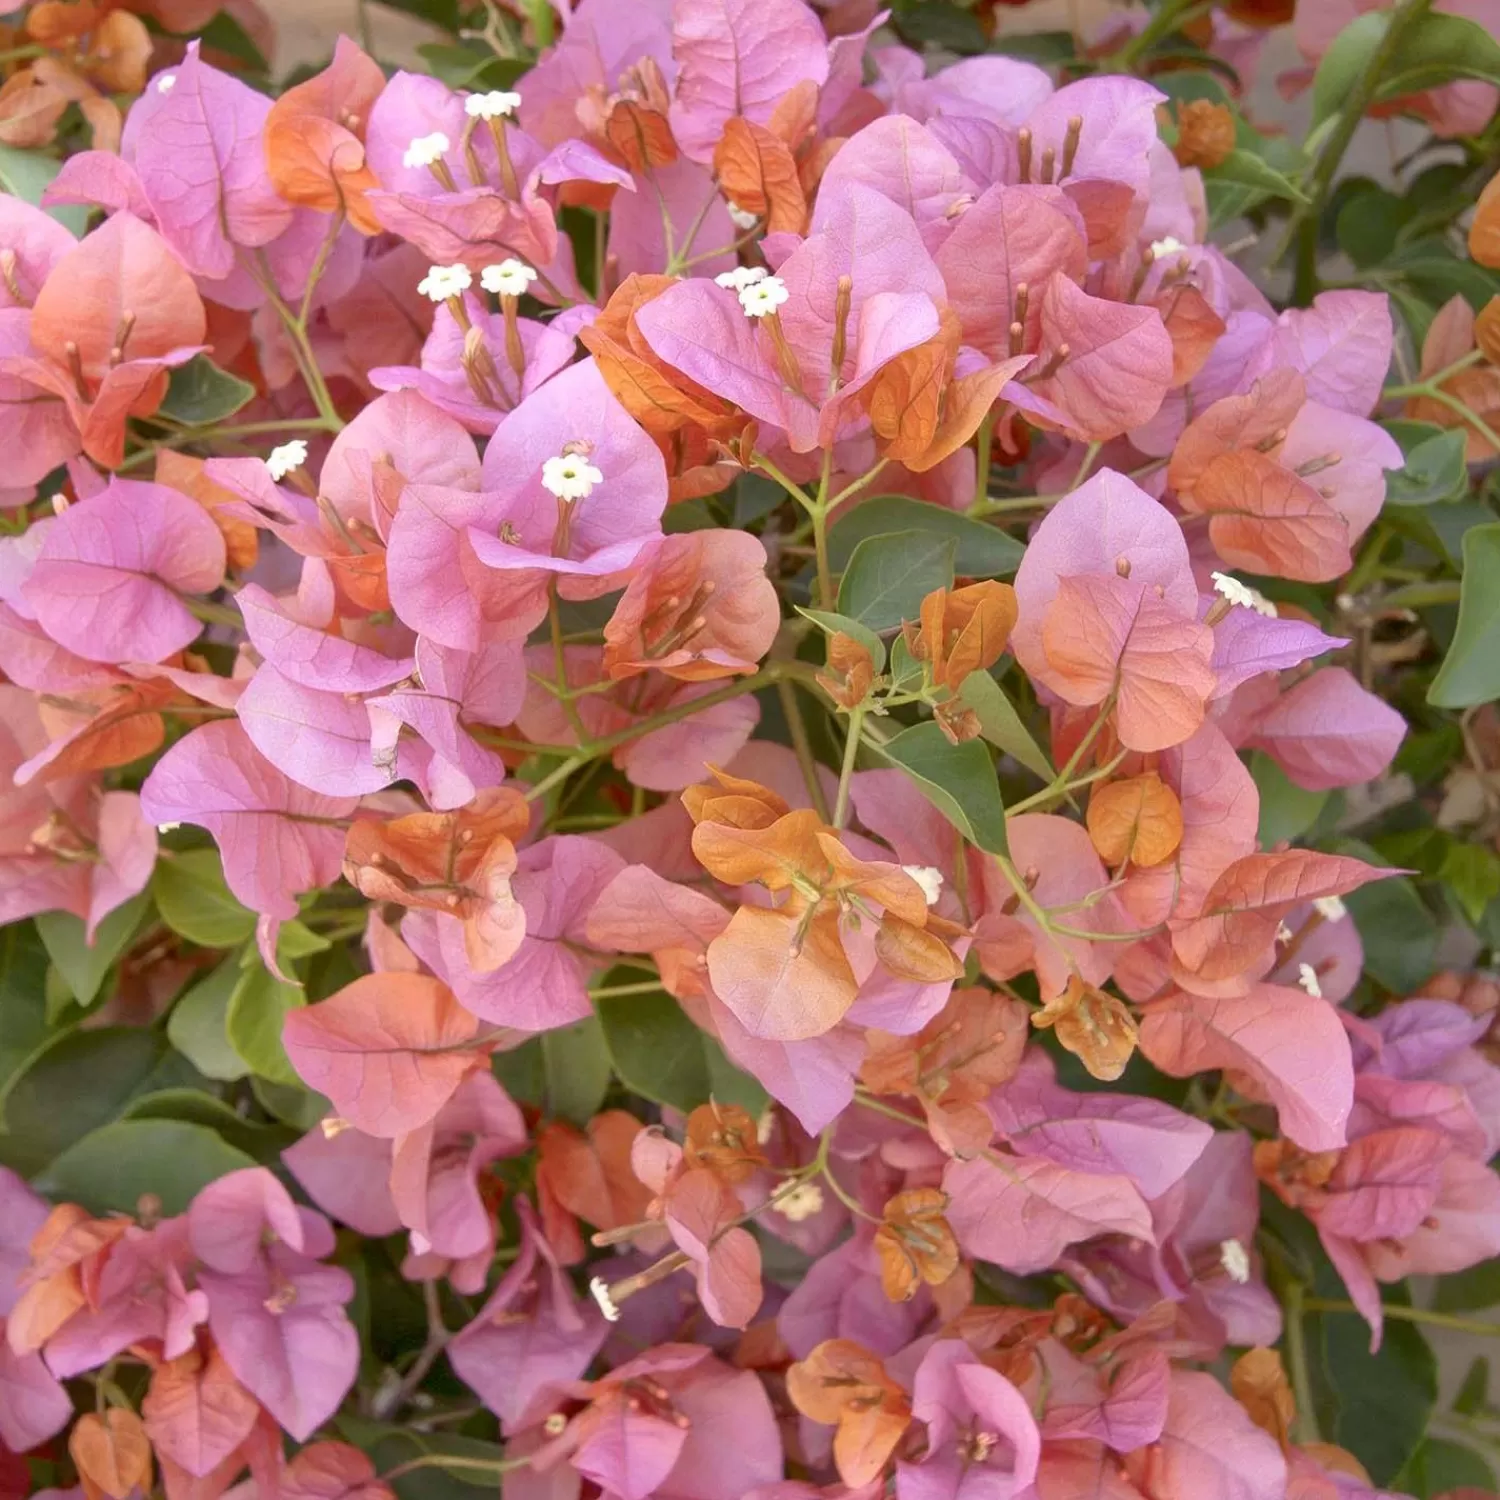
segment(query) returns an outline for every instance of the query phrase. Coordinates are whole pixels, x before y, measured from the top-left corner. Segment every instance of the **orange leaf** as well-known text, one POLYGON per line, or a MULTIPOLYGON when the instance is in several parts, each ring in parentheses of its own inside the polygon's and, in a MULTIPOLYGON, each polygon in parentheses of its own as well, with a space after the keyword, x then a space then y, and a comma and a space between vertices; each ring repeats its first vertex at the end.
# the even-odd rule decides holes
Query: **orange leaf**
POLYGON ((1255 1424, 1275 1438, 1285 1450, 1289 1446, 1291 1428, 1296 1416, 1296 1402, 1278 1350, 1259 1346, 1248 1351, 1232 1364, 1230 1375, 1231 1391, 1255 1424))
POLYGON ((807 222, 807 204, 795 159, 784 140, 765 127, 735 115, 726 122, 721 139, 715 148, 713 164, 723 194, 738 208, 765 220, 766 231, 802 234, 807 222))
POLYGON ((931 664, 934 682, 956 692, 971 672, 991 668, 1004 651, 1019 614, 1015 590, 1008 584, 987 580, 949 591, 943 588, 926 595, 920 608, 920 630, 913 647, 914 656, 931 664))
POLYGON ((1183 816, 1178 796, 1152 771, 1142 775, 1108 783, 1092 792, 1087 812, 1087 827, 1095 848, 1107 865, 1118 866, 1128 861, 1145 869, 1162 863, 1175 853, 1183 837, 1183 816))
POLYGON ((1075 974, 1070 979, 1066 989, 1032 1016, 1032 1023, 1039 1029, 1055 1028, 1059 1043, 1082 1061, 1092 1076, 1104 1081, 1115 1081, 1120 1077, 1134 1052, 1137 1042, 1137 1027, 1128 1009, 1122 1001, 1085 983, 1075 974))
POLYGON ((787 1372, 787 1393, 799 1412, 816 1422, 837 1427, 833 1453, 840 1477, 850 1489, 866 1486, 880 1476, 912 1418, 910 1404, 905 1392, 887 1373, 880 1359, 852 1340, 832 1339, 815 1346, 807 1358, 792 1365, 787 1372))
POLYGON ((128 1408, 111 1407, 101 1416, 90 1411, 79 1418, 69 1437, 68 1449, 89 1500, 107 1496, 112 1500, 124 1500, 138 1486, 148 1493, 151 1487, 152 1457, 150 1444, 140 1418, 128 1408))
POLYGON ((1476 212, 1469 231, 1469 253, 1476 262, 1489 268, 1500 269, 1500 173, 1490 179, 1477 201, 1476 212))
POLYGON ((944 1216, 948 1201, 947 1194, 936 1188, 917 1188, 898 1193, 887 1201, 883 1210, 883 1222, 874 1234, 874 1244, 881 1267, 882 1287, 889 1301, 910 1301, 921 1284, 937 1286, 948 1280, 959 1266, 959 1249, 952 1230, 944 1216))
POLYGON ((340 35, 331 64, 320 73, 286 91, 276 101, 267 117, 264 136, 267 166, 277 192, 290 203, 327 212, 344 211, 353 226, 363 234, 376 234, 381 226, 365 194, 381 186, 365 157, 364 135, 371 109, 386 84, 382 69, 346 36, 340 35))
POLYGON ((898 978, 922 984, 949 982, 962 977, 965 965, 937 935, 887 912, 880 922, 875 939, 876 956, 890 973, 898 978))
POLYGON ((747 1180, 768 1161, 758 1141, 756 1121, 742 1107, 711 1102, 694 1108, 686 1122, 683 1159, 687 1166, 708 1168, 723 1182, 733 1185, 747 1180))

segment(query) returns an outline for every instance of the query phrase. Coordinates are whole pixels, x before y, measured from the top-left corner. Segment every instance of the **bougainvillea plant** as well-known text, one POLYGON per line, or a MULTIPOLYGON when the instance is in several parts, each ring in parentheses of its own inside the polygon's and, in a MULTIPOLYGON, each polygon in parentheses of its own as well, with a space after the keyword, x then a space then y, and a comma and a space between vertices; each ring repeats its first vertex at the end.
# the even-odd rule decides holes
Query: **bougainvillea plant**
POLYGON ((1325 1500, 1492 1492, 1500 1424, 1482 1355, 1441 1386, 1430 1338, 1500 1332, 1500 985, 1482 968, 1500 937, 1500 4, 1495 0, 1156 0, 1041 32, 1016 4, 854 0, 415 0, 439 35, 404 61, 342 35, 325 66, 273 79, 271 23, 249 0, 41 0, 6 18, 0 63, 0 1293, 0 1491, 106 1500, 596 1500, 1325 1500))

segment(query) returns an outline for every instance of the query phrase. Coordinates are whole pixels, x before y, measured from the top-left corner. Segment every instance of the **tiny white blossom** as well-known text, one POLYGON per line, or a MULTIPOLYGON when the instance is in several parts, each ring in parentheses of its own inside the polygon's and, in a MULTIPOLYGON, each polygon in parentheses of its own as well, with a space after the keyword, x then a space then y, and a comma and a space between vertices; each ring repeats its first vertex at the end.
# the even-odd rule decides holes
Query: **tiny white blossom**
POLYGON ((1150 247, 1155 260, 1180 253, 1186 248, 1179 240, 1172 236, 1167 236, 1152 243, 1150 247))
POLYGON ((1242 1243, 1237 1239, 1230 1238, 1223 1241, 1220 1246, 1220 1263, 1230 1280, 1239 1285, 1247 1284, 1251 1278, 1251 1265, 1248 1253, 1242 1243))
POLYGON ((798 1185, 775 1201, 775 1210, 789 1221, 795 1223, 802 1222, 814 1216, 822 1210, 825 1201, 822 1189, 816 1182, 805 1182, 798 1185))
POLYGON ((306 462, 308 455, 308 443, 301 439, 295 439, 273 449, 270 454, 264 461, 271 478, 278 482, 288 474, 302 467, 306 462))
POLYGON ((408 145, 403 158, 403 165, 408 168, 418 168, 431 166, 438 162, 450 148, 451 142, 444 132, 437 131, 424 136, 414 138, 408 145))
POLYGON ((737 266, 730 270, 719 274, 714 278, 717 286, 738 292, 768 278, 769 273, 764 267, 748 266, 737 266))
POLYGON ((607 1322, 617 1322, 620 1317, 620 1309, 614 1301, 608 1284, 601 1278, 596 1276, 589 1282, 589 1290, 607 1322))
POLYGON ((508 258, 500 263, 484 267, 481 272, 480 283, 483 290, 497 295, 519 297, 527 292, 531 283, 537 280, 538 272, 531 266, 516 258, 508 258))
POLYGON ((346 1118, 335 1114, 330 1114, 322 1119, 320 1123, 321 1132, 326 1140, 334 1139, 352 1127, 352 1122, 346 1118))
POLYGON ((156 86, 158 92, 164 94, 169 93, 176 84, 177 78, 175 74, 168 73, 162 75, 157 79, 156 86))
POLYGON ((746 210, 731 202, 727 204, 727 211, 732 223, 740 230, 747 231, 755 227, 759 220, 759 215, 746 210))
POLYGON ((767 276, 739 290, 738 299, 743 310, 748 317, 759 318, 772 313, 789 299, 789 291, 782 279, 776 276, 767 276))
POLYGON ((548 459, 543 464, 541 481, 544 488, 562 500, 570 502, 585 498, 604 480, 603 473, 582 455, 565 453, 548 459))
POLYGON ((769 1143, 774 1133, 776 1121, 774 1106, 768 1103, 757 1119, 756 1126, 756 1135, 758 1144, 765 1145, 769 1143))
POLYGON ((1215 592, 1227 600, 1230 604, 1248 608, 1268 618, 1275 618, 1279 615, 1276 606, 1258 591, 1231 575, 1219 572, 1211 573, 1215 592))
POLYGON ((184 825, 179 821, 161 823, 157 825, 157 833, 163 836, 180 828, 184 825))
POLYGON ((1314 907, 1327 922, 1335 922, 1345 919, 1348 914, 1344 902, 1337 896, 1315 897, 1312 903, 1314 907))
POLYGON ((943 884, 943 875, 938 868, 930 866, 904 865, 902 870, 914 880, 921 890, 928 906, 935 905, 941 895, 943 884))
POLYGON ((1278 925, 1275 935, 1275 941, 1280 944, 1286 944, 1292 941, 1294 934, 1288 925, 1283 921, 1278 923, 1278 925))
POLYGON ((1311 964, 1305 962, 1298 964, 1298 984, 1307 994, 1315 998, 1322 998, 1322 992, 1317 973, 1311 964))
POLYGON ((427 275, 418 284, 418 291, 436 304, 451 297, 460 295, 472 286, 472 276, 467 266, 457 264, 449 266, 431 266, 427 275))
POLYGON ((469 94, 465 100, 465 113, 471 118, 490 120, 511 117, 518 111, 522 101, 519 93, 510 91, 494 90, 481 94, 469 94))

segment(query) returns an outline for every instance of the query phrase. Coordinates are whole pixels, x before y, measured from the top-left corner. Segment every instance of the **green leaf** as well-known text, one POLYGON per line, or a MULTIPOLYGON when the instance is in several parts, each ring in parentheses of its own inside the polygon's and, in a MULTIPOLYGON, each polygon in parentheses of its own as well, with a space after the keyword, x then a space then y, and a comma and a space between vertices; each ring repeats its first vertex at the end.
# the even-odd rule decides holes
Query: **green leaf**
POLYGON ((65 1033, 44 1050, 13 1085, 5 1108, 9 1134, 0 1138, 0 1162, 30 1178, 81 1137, 117 1118, 130 1099, 152 1089, 188 1081, 189 1070, 171 1051, 163 1034, 152 1029, 110 1027, 65 1033))
POLYGON ((1259 194, 1296 202, 1307 202, 1306 196, 1291 179, 1271 166, 1264 158, 1249 150, 1235 149, 1217 166, 1204 172, 1205 182, 1230 183, 1255 190, 1259 194))
POLYGON ((301 1083, 286 1054, 280 1037, 287 1013, 306 1004, 305 992, 300 988, 277 979, 263 964, 257 962, 242 973, 228 1002, 226 1014, 226 1035, 231 1045, 255 1075, 275 1083, 293 1086, 301 1083))
POLYGON ((1462 428, 1441 431, 1419 442, 1406 453, 1404 468, 1386 471, 1386 504, 1400 506, 1423 506, 1459 498, 1467 491, 1469 478, 1466 460, 1467 436, 1462 428))
POLYGON ((919 531, 928 536, 948 536, 957 543, 953 569, 960 577, 979 578, 1010 576, 1015 572, 1024 553, 1024 545, 996 527, 943 506, 903 496, 877 496, 858 503, 841 515, 829 533, 830 562, 835 571, 843 571, 859 543, 870 538, 905 531, 919 531))
POLYGON ((1463 568, 1457 626, 1447 654, 1428 691, 1428 702, 1441 708, 1468 708, 1500 697, 1500 586, 1500 521, 1471 527, 1464 536, 1462 548, 1463 568))
POLYGON ((1425 1439, 1392 1482, 1399 1490, 1435 1500, 1438 1496, 1468 1488, 1489 1495, 1495 1492, 1496 1473, 1487 1460, 1471 1448, 1441 1437, 1430 1436, 1425 1439))
MULTIPOLYGON (((61 170, 61 161, 38 152, 0 145, 0 189, 38 207, 44 191, 61 170)), ((57 205, 43 210, 80 238, 86 232, 91 210, 84 205, 57 205)))
POLYGON ((982 736, 1048 783, 1054 779, 1055 772, 1045 754, 994 677, 987 671, 974 671, 963 681, 959 694, 964 703, 978 715, 982 736))
POLYGON ((628 1089, 653 1102, 688 1111, 714 1097, 733 1103, 756 1095, 758 1085, 746 1090, 744 1079, 723 1054, 717 1042, 692 1023, 675 999, 661 991, 633 995, 599 996, 594 1003, 614 1069, 628 1089))
POLYGON ((254 386, 220 369, 205 355, 200 354, 171 372, 167 392, 160 408, 160 414, 183 424, 196 427, 222 422, 243 408, 256 395, 254 386))
POLYGON ((216 1132, 201 1125, 172 1120, 128 1119, 111 1123, 82 1137, 57 1157, 36 1185, 50 1196, 80 1203, 93 1213, 134 1212, 139 1198, 147 1192, 159 1196, 165 1215, 183 1214, 197 1191, 227 1173, 257 1165, 252 1157, 226 1143, 216 1132))
POLYGON ((47 1019, 45 987, 48 965, 47 953, 32 922, 17 922, 0 929, 0 1119, 4 1116, 4 1103, 14 1082, 57 1034, 47 1019))
POLYGON ((1342 898, 1356 923, 1363 945, 1366 972, 1385 988, 1399 995, 1413 994, 1435 970, 1439 927, 1412 883, 1403 877, 1375 882, 1342 898))
POLYGON ((1463 1271, 1441 1277, 1437 1280, 1433 1306, 1438 1310, 1446 1312, 1465 1312, 1489 1308, 1500 1304, 1500 1256, 1482 1262, 1463 1271))
POLYGON ((331 1110, 331 1103, 326 1097, 301 1085, 282 1084, 259 1076, 251 1076, 250 1081, 253 1094, 262 1107, 277 1119, 303 1133, 317 1125, 331 1110))
POLYGON ((1452 1405, 1453 1410, 1463 1415, 1474 1415, 1488 1404, 1490 1371, 1489 1360, 1480 1355, 1473 1360, 1466 1375, 1454 1397, 1452 1405))
POLYGON ((541 1039, 540 1035, 529 1038, 520 1045, 504 1052, 496 1052, 491 1059, 492 1073, 517 1103, 531 1106, 541 1112, 546 1102, 546 1069, 541 1039))
POLYGON ((598 1017, 593 1015, 583 1022, 543 1033, 540 1039, 546 1077, 546 1099, 549 1114, 583 1126, 597 1113, 609 1087, 611 1075, 610 1057, 598 1017))
POLYGON ((1283 840, 1294 841, 1314 825, 1328 799, 1328 791, 1308 791, 1294 784, 1269 755, 1258 751, 1251 757, 1250 770, 1260 795, 1260 819, 1258 836, 1261 847, 1270 848, 1283 840))
POLYGON ((1382 75, 1375 102, 1436 88, 1453 81, 1468 78, 1500 85, 1500 43, 1488 28, 1462 16, 1430 12, 1404 35, 1393 65, 1382 75))
POLYGON ((877 632, 897 628, 903 621, 917 619, 922 599, 934 590, 952 586, 956 545, 952 538, 910 531, 867 538, 855 548, 841 579, 838 596, 838 611, 877 632))
POLYGON ((228 1144, 258 1160, 272 1162, 297 1139, 296 1132, 282 1125, 248 1120, 216 1095, 190 1088, 168 1088, 142 1095, 130 1101, 123 1113, 122 1119, 171 1121, 205 1127, 223 1138, 228 1144))
POLYGON ((178 1000, 167 1020, 167 1035, 173 1046, 191 1061, 203 1076, 217 1081, 232 1082, 248 1076, 252 1070, 229 1040, 227 1029, 229 1003, 242 977, 237 959, 232 956, 225 959, 178 1000))
POLYGON ((880 748, 882 753, 911 777, 929 801, 951 821, 969 841, 993 853, 1006 853, 1008 849, 1004 807, 991 754, 980 741, 972 740, 953 745, 936 723, 928 722, 904 730, 880 748))
POLYGON ((870 655, 877 675, 883 670, 886 660, 886 650, 884 642, 871 630, 859 621, 832 611, 815 610, 798 606, 798 613, 813 622, 829 637, 837 633, 847 635, 863 646, 870 655))
POLYGON ((470 1460, 480 1459, 495 1466, 489 1470, 464 1467, 445 1469, 438 1465, 419 1468, 391 1481, 399 1500, 473 1500, 475 1489, 486 1489, 493 1494, 497 1490, 505 1451, 497 1444, 453 1433, 421 1431, 411 1427, 394 1428, 345 1411, 334 1419, 341 1436, 369 1455, 378 1472, 393 1470, 421 1456, 449 1455, 470 1460))
POLYGON ((54 965, 79 1005, 86 1007, 95 999, 111 966, 126 948, 138 928, 150 902, 149 894, 140 894, 108 914, 97 927, 92 946, 86 941, 84 921, 68 912, 45 912, 35 919, 38 931, 54 965))
POLYGON ((1377 266, 1391 254, 1407 211, 1403 199, 1368 178, 1353 178, 1342 181, 1334 196, 1336 212, 1335 234, 1339 247, 1360 268, 1377 266))
POLYGON ((1311 129, 1314 130, 1339 113, 1383 41, 1391 18, 1390 12, 1371 12, 1358 17, 1339 33, 1321 59, 1313 81, 1311 129))
POLYGON ((453 89, 471 89, 482 84, 485 89, 508 89, 525 69, 519 60, 498 58, 490 47, 431 43, 417 45, 416 51, 428 65, 427 70, 453 89))
POLYGON ((159 861, 152 879, 152 889, 159 913, 168 927, 192 943, 211 948, 235 948, 255 934, 256 914, 241 905, 228 889, 223 877, 220 856, 215 848, 189 850, 159 861))
MULTIPOLYGON (((1379 1354, 1369 1353, 1369 1328, 1358 1314, 1322 1313, 1307 1318, 1308 1344, 1317 1356, 1312 1362, 1313 1398, 1322 1436, 1352 1451, 1381 1488, 1390 1484, 1422 1442, 1437 1396, 1437 1362, 1421 1333, 1413 1324, 1388 1318, 1379 1354)), ((1386 1302, 1410 1305, 1403 1287, 1387 1288, 1386 1302)), ((1330 1267, 1319 1280, 1320 1291, 1326 1281, 1330 1293, 1340 1285, 1330 1267)))
POLYGON ((1477 844, 1454 842, 1448 849, 1438 878, 1453 895, 1471 924, 1478 924, 1490 902, 1500 895, 1500 857, 1492 849, 1477 844))

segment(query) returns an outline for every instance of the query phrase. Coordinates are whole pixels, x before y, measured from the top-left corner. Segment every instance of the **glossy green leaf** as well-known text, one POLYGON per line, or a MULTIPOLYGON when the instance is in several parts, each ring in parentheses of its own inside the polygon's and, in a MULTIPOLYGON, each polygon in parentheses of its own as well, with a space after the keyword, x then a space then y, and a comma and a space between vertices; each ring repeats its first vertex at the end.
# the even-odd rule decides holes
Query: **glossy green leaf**
POLYGON ((1254 190, 1258 195, 1274 197, 1294 202, 1306 202, 1306 196, 1288 176, 1274 168, 1260 155, 1248 149, 1235 149, 1217 166, 1204 172, 1205 182, 1230 183, 1254 190))
POLYGON ((109 913, 98 926, 91 946, 86 939, 84 921, 68 912, 44 912, 35 919, 37 929, 53 963, 79 1005, 86 1007, 96 998, 111 966, 130 943, 150 904, 150 896, 142 893, 109 913))
POLYGON ((1467 490, 1469 478, 1466 459, 1467 436, 1461 428, 1440 431, 1419 442, 1406 453, 1404 468, 1386 471, 1386 504, 1399 506, 1424 506, 1461 497, 1467 490))
POLYGON ((229 1004, 242 977, 237 959, 230 956, 195 984, 178 1000, 168 1018, 167 1033, 172 1044, 207 1078, 228 1082, 247 1077, 252 1069, 229 1040, 227 1028, 229 1004))
POLYGON ((1402 36, 1400 48, 1390 67, 1383 73, 1376 97, 1377 102, 1432 89, 1462 79, 1474 79, 1500 86, 1500 43, 1490 29, 1466 17, 1430 11, 1402 36))
POLYGON ((1295 841, 1314 824, 1328 800, 1328 791, 1309 791, 1294 784, 1270 756, 1262 752, 1255 752, 1250 761, 1250 770, 1260 795, 1260 819, 1258 836, 1261 847, 1270 848, 1282 841, 1295 841))
POLYGON ((185 425, 199 427, 222 422, 243 408, 255 396, 255 386, 218 368, 206 355, 200 354, 171 372, 167 392, 160 408, 161 414, 185 425))
POLYGON ((838 594, 838 612, 877 632, 897 628, 903 621, 917 619, 922 599, 933 590, 952 586, 956 545, 952 538, 912 530, 867 538, 856 547, 842 576, 838 594))
POLYGON ((272 1116, 302 1133, 312 1128, 331 1112, 330 1102, 322 1095, 301 1085, 282 1084, 259 1076, 252 1076, 249 1081, 257 1102, 272 1116))
POLYGON ((1454 841, 1447 850, 1439 875, 1441 883, 1453 896, 1471 923, 1478 924, 1491 900, 1500 895, 1500 856, 1492 849, 1477 843, 1454 841))
POLYGON ((1464 536, 1462 546, 1463 568, 1458 620, 1452 643, 1427 695, 1430 703, 1441 708, 1465 708, 1500 698, 1500 521, 1471 527, 1464 536))
POLYGON ((306 1004, 304 990, 279 980, 257 961, 242 973, 229 1000, 226 1013, 226 1034, 231 1045, 254 1074, 273 1083, 296 1086, 300 1081, 286 1055, 281 1038, 283 1022, 288 1013, 306 1004))
POLYGON ((959 576, 969 578, 1007 577, 1017 571, 1025 546, 995 526, 943 506, 903 496, 877 496, 854 505, 840 516, 829 532, 830 561, 835 571, 841 571, 860 542, 873 537, 914 530, 929 536, 948 536, 957 544, 953 567, 959 576))
POLYGON ((1313 82, 1311 127, 1314 131, 1338 114, 1375 55, 1383 40, 1390 21, 1390 12, 1371 12, 1358 16, 1337 35, 1319 62, 1313 82))
POLYGON ((141 1195, 155 1194, 167 1216, 184 1213, 197 1191, 227 1173, 257 1165, 252 1157, 225 1142, 218 1134, 202 1125, 163 1119, 122 1119, 89 1133, 61 1153, 37 1182, 39 1190, 54 1198, 80 1203, 94 1213, 133 1212, 141 1195))
POLYGON ((1437 1281, 1433 1306, 1441 1311, 1450 1312, 1466 1312, 1500 1306, 1500 1257, 1495 1257, 1462 1271, 1443 1277, 1437 1281))
POLYGON ((1056 774, 1046 755, 1022 720, 1002 688, 988 671, 974 671, 963 681, 959 696, 978 717, 983 737, 1048 783, 1056 774))
POLYGON ((4 1118, 4 1102, 14 1082, 58 1033, 48 1021, 45 988, 49 957, 32 922, 17 922, 0 929, 0 1119, 4 1118))
POLYGON ((1485 1495, 1494 1495, 1496 1487, 1496 1472, 1489 1461, 1472 1447, 1439 1436, 1427 1436, 1392 1483, 1397 1490, 1430 1500, 1462 1490, 1468 1490, 1485 1495))
POLYGON ((282 1151, 295 1142, 298 1133, 282 1124, 249 1120, 216 1095, 192 1088, 165 1088, 138 1096, 128 1103, 121 1117, 126 1120, 172 1121, 205 1127, 223 1138, 225 1142, 257 1160, 274 1163, 282 1151))
POLYGON ((174 854, 159 861, 152 879, 152 891, 161 919, 174 931, 191 942, 210 948, 236 947, 254 935, 257 915, 237 902, 224 881, 219 853, 212 847, 174 854))
POLYGON ((1473 1360, 1452 1402, 1453 1410, 1463 1415, 1472 1415, 1485 1407, 1489 1399, 1490 1366, 1487 1357, 1479 1356, 1473 1360))
POLYGON ((611 1075, 610 1057, 598 1016, 592 1016, 581 1023, 542 1033, 541 1047, 545 1065, 547 1110, 550 1115, 583 1125, 598 1112, 609 1086, 611 1075))
POLYGON ((881 752, 910 776, 929 801, 973 843, 994 853, 1008 852, 1004 806, 991 753, 983 743, 974 739, 953 745, 936 723, 929 722, 908 728, 881 747, 881 752))
MULTIPOLYGON (((38 206, 45 190, 61 169, 61 161, 38 151, 26 150, 0 144, 0 190, 38 206)), ((82 237, 87 228, 91 210, 82 205, 55 205, 44 211, 63 224, 76 236, 82 237)))

